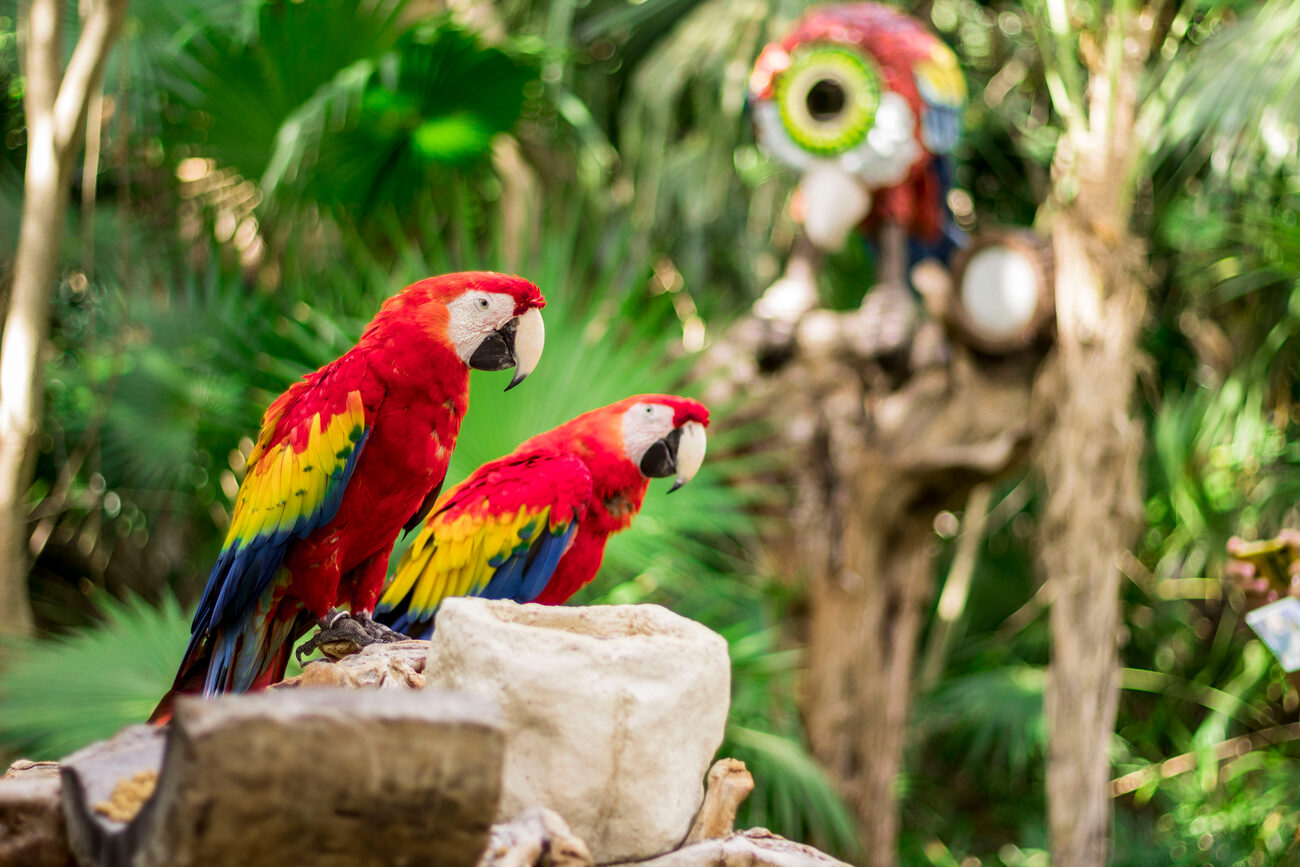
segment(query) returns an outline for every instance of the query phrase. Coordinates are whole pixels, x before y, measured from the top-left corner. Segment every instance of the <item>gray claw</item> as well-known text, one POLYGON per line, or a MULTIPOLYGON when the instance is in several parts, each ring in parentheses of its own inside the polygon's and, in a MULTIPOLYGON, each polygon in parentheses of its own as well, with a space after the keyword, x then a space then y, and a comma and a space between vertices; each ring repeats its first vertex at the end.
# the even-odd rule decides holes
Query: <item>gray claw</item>
POLYGON ((394 643, 399 641, 410 640, 410 636, 394 631, 385 625, 372 620, 368 615, 360 614, 355 616, 356 621, 374 641, 381 643, 394 643))
POLYGON ((335 660, 348 655, 360 652, 364 647, 380 640, 372 635, 363 623, 370 622, 367 617, 364 622, 354 618, 347 611, 337 611, 332 613, 320 623, 319 631, 313 638, 296 649, 296 655, 301 665, 303 656, 319 649, 325 657, 335 660))

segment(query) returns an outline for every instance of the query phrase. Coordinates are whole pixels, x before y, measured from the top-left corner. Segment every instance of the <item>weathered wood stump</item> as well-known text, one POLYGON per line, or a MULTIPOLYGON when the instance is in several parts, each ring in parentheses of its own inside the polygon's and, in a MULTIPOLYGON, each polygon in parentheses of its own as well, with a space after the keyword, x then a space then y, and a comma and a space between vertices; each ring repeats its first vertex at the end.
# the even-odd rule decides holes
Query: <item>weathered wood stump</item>
POLYGON ((770 479, 786 487, 793 506, 764 535, 764 550, 773 571, 806 588, 806 612, 795 640, 807 646, 807 668, 803 675, 802 708, 811 749, 857 815, 866 863, 886 867, 896 863, 899 822, 896 780, 902 772, 918 647, 933 591, 934 521, 941 510, 960 508, 973 490, 1025 467, 1034 437, 1032 390, 1041 356, 1038 346, 995 359, 951 341, 936 318, 921 323, 906 356, 878 354, 880 330, 896 327, 879 319, 891 312, 868 305, 853 311, 810 310, 794 322, 751 317, 740 321, 713 346, 703 365, 707 402, 743 406, 734 422, 764 422, 773 434, 766 449, 782 458, 770 479))
POLYGON ((0 867, 67 867, 75 862, 68 846, 60 796, 59 767, 55 762, 34 762, 19 760, 0 779, 0 867))
POLYGON ((381 691, 320 688, 225 697, 218 701, 182 700, 168 730, 131 727, 117 737, 75 753, 62 764, 63 796, 71 845, 80 862, 91 867, 173 867, 229 865, 256 867, 310 862, 314 867, 378 865, 465 867, 475 864, 486 844, 499 799, 504 742, 498 711, 480 698, 442 691, 381 691))

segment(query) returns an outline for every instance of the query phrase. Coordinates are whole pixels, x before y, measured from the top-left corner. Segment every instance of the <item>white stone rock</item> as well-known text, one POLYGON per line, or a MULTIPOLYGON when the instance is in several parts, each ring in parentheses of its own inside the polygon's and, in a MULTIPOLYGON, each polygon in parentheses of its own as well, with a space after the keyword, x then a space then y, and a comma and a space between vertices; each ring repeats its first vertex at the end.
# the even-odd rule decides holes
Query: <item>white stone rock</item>
POLYGON ((439 609, 425 673, 428 685, 471 692, 496 701, 503 710, 507 733, 504 789, 500 810, 502 822, 537 804, 558 812, 589 846, 597 863, 647 858, 670 850, 684 839, 703 798, 703 778, 724 735, 730 692, 730 665, 725 639, 703 626, 657 605, 558 607, 451 597, 439 609))
POLYGON ((789 841, 762 828, 756 828, 733 834, 724 839, 707 840, 689 845, 651 860, 640 861, 635 864, 612 865, 612 867, 850 867, 845 863, 809 846, 789 841))

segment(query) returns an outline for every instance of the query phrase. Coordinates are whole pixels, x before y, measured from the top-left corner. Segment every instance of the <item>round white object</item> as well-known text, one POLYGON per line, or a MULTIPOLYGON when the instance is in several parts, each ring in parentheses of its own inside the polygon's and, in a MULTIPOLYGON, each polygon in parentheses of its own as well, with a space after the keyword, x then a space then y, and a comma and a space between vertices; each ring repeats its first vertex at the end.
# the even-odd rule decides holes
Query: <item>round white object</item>
POLYGON ((960 288, 960 302, 971 327, 979 331, 982 336, 993 339, 1015 338, 1033 321, 1039 305, 1040 289, 1038 272, 1034 262, 1019 249, 1009 246, 992 245, 980 250, 973 255, 965 267, 960 288))

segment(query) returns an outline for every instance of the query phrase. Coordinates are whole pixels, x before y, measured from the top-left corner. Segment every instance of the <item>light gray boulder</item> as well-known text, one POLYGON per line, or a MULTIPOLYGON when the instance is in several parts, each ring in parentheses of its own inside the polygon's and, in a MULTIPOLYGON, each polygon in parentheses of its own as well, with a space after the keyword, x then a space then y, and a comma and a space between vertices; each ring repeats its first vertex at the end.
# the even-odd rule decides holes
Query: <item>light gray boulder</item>
POLYGON ((221 697, 211 701, 187 697, 177 701, 175 718, 167 730, 137 725, 67 757, 62 764, 62 795, 72 849, 83 867, 278 867, 291 863, 318 867, 473 867, 485 847, 498 800, 504 742, 496 709, 478 697, 436 691, 318 688, 221 697))
POLYGON ((597 863, 647 858, 673 849, 685 839, 703 798, 703 778, 723 738, 730 696, 730 664, 725 640, 707 628, 657 605, 558 607, 452 597, 441 606, 424 673, 429 685, 477 694, 498 703, 504 715, 507 743, 500 821, 510 820, 531 806, 544 806, 562 815, 577 836, 587 842, 597 863))
POLYGON ((18 760, 13 763, 0 779, 0 867, 72 867, 75 863, 68 844, 61 802, 59 768, 58 763, 18 760))

